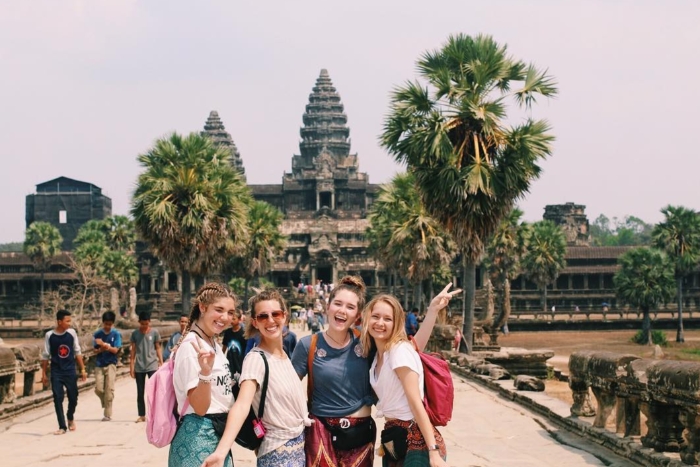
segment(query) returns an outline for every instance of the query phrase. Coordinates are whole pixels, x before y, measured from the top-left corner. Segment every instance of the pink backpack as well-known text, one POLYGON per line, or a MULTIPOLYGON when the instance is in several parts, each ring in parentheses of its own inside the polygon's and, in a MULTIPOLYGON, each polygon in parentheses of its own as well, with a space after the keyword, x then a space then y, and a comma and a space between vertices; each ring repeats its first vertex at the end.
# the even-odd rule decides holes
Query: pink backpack
MULTIPOLYGON (((167 360, 146 383, 147 420, 146 431, 148 442, 153 445, 160 448, 169 445, 174 437, 178 427, 181 416, 177 411, 177 401, 173 381, 175 353, 167 360)), ((182 413, 185 413, 189 405, 187 398, 183 405, 182 413)))
POLYGON ((418 353, 424 370, 424 399, 423 404, 433 426, 446 426, 451 419, 453 410, 454 396, 454 387, 450 370, 449 365, 440 354, 434 353, 425 353, 419 350, 414 339, 411 337, 410 339, 415 349, 418 353))

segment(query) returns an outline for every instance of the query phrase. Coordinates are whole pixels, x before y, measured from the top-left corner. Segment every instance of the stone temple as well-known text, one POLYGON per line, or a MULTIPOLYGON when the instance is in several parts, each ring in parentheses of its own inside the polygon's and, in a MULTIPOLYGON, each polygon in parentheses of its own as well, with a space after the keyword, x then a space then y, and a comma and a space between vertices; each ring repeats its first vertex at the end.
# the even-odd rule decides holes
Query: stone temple
MULTIPOLYGON (((379 185, 370 184, 366 173, 360 172, 357 154, 352 154, 347 119, 341 99, 327 72, 323 68, 312 90, 303 117, 303 126, 300 131, 299 155, 292 155, 291 172, 285 173, 280 184, 264 185, 249 185, 255 198, 277 207, 284 215, 283 232, 289 238, 287 250, 277 260, 272 269, 271 278, 275 286, 284 287, 301 282, 314 284, 318 280, 334 282, 345 274, 359 274, 369 286, 376 286, 385 279, 374 260, 367 255, 364 233, 368 225, 366 215, 376 195, 379 185)), ((234 167, 244 173, 242 160, 230 135, 226 132, 217 112, 212 111, 206 123, 204 133, 209 135, 218 143, 230 148, 234 167)))

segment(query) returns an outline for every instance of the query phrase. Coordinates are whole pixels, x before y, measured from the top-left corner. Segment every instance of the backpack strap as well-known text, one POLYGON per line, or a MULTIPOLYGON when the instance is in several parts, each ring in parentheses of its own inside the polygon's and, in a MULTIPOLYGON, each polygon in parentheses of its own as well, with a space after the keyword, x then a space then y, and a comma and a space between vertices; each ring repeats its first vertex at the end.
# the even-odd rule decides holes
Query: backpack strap
POLYGON ((311 336, 311 340, 307 358, 307 403, 310 411, 312 401, 313 389, 313 362, 317 346, 318 336, 317 332, 311 336))
POLYGON ((268 362, 263 352, 259 350, 259 354, 260 354, 265 366, 265 374, 261 390, 261 396, 258 413, 258 419, 262 420, 264 414, 264 410, 268 385, 269 377, 269 369, 268 362))

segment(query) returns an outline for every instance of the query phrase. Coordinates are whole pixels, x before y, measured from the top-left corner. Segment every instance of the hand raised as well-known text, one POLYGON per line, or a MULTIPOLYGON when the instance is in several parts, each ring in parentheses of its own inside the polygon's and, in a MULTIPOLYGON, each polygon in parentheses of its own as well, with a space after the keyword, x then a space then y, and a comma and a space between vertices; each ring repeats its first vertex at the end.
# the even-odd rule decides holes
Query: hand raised
POLYGON ((197 353, 198 362, 200 367, 200 373, 208 376, 211 372, 213 367, 215 356, 215 352, 212 350, 206 348, 204 343, 199 336, 195 334, 195 340, 190 342, 197 353))
POLYGON ((462 292, 462 289, 458 289, 451 291, 448 290, 452 287, 452 283, 450 281, 445 287, 439 294, 434 297, 429 306, 429 310, 431 309, 435 311, 438 311, 444 308, 448 305, 451 298, 455 295, 462 292))

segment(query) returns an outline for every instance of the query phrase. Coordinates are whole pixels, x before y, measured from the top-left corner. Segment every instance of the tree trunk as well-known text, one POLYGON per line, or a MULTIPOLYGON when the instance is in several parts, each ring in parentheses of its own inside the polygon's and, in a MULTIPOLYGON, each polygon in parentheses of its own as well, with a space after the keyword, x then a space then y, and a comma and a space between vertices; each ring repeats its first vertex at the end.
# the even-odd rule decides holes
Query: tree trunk
POLYGON ((404 278, 403 281, 404 287, 403 302, 403 306, 404 310, 408 310, 408 292, 409 294, 408 287, 408 280, 404 278))
POLYGON ((642 307, 643 315, 643 324, 642 329, 644 337, 644 341, 646 341, 647 345, 652 345, 651 327, 649 307, 642 307))
POLYGON ((462 331, 463 339, 460 346, 460 351, 464 353, 471 354, 473 346, 474 301, 476 282, 476 262, 466 259, 463 271, 463 280, 464 296, 462 309, 463 317, 463 327, 462 331))
POLYGON ((418 286, 418 293, 417 291, 418 298, 417 302, 414 302, 414 307, 416 307, 419 309, 419 313, 422 312, 423 308, 423 281, 419 281, 418 286))
POLYGON ((181 273, 182 284, 181 299, 181 314, 189 314, 191 307, 191 290, 190 286, 191 280, 190 272, 184 269, 181 273))
POLYGON ((546 283, 543 287, 543 312, 546 314, 548 310, 547 307, 547 286, 546 283))
POLYGON ((395 288, 394 286, 396 278, 393 270, 392 269, 389 275, 389 292, 391 295, 395 295, 395 288))
POLYGON ((681 343, 685 342, 684 341, 683 316, 683 285, 682 287, 683 278, 680 276, 677 280, 678 302, 677 306, 678 308, 678 326, 677 331, 676 342, 681 343))
POLYGON ((42 322, 44 315, 45 311, 44 296, 44 271, 42 268, 40 276, 40 313, 38 321, 38 326, 40 330, 42 326, 42 322))
POLYGON ((249 282, 248 278, 245 278, 244 281, 244 289, 243 295, 244 297, 243 302, 243 306, 244 310, 247 306, 248 302, 248 288, 249 282))

